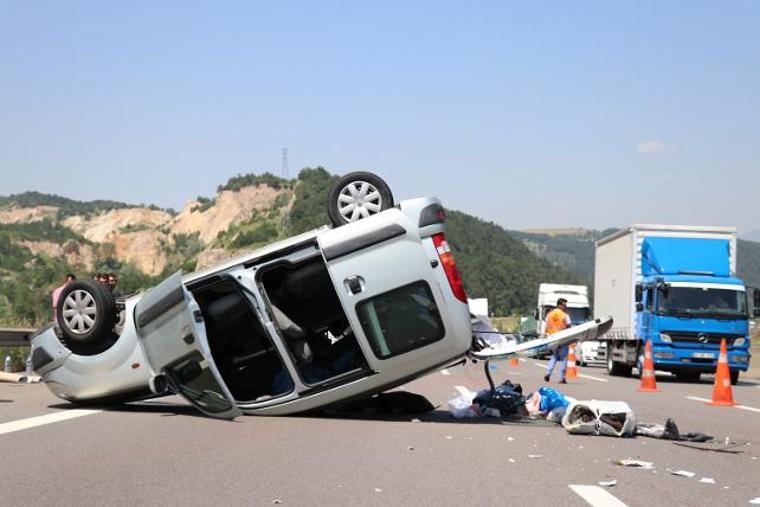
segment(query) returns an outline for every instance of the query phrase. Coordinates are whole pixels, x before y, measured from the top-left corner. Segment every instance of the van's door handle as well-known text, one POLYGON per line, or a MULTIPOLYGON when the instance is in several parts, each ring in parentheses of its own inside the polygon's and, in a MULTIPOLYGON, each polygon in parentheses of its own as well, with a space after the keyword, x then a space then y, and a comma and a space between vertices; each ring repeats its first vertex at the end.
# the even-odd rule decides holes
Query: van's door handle
POLYGON ((353 295, 359 294, 365 289, 365 285, 364 280, 361 276, 355 275, 356 276, 347 277, 344 281, 344 285, 349 293, 353 295))

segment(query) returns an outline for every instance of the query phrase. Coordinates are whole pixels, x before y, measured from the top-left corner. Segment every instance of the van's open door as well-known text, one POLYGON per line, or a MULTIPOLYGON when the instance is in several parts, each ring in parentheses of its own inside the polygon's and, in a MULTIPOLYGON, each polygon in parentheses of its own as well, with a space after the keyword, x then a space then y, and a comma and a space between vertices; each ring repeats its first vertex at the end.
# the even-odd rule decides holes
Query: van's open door
POLYGON ((215 365, 209 349, 203 317, 199 307, 192 295, 182 284, 181 272, 177 272, 146 293, 136 305, 134 318, 140 342, 155 375, 163 374, 173 388, 201 411, 212 417, 231 419, 241 414, 215 365))

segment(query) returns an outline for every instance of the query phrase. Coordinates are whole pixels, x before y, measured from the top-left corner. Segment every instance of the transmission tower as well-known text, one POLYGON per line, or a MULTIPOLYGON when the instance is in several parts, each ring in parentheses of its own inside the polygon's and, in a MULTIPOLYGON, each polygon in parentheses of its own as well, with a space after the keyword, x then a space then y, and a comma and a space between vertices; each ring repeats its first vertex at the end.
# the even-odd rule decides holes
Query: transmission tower
POLYGON ((282 158, 281 177, 289 181, 289 175, 288 156, 288 152, 287 148, 283 148, 282 153, 282 158))

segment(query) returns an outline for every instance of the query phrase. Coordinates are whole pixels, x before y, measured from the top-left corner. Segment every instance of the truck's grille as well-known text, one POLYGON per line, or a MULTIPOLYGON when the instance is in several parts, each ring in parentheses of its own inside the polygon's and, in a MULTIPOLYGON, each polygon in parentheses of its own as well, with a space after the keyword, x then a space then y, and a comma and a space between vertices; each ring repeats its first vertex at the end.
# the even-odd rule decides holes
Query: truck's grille
POLYGON ((676 345, 680 343, 685 344, 699 344, 715 346, 719 346, 722 338, 725 338, 728 346, 731 346, 735 339, 743 336, 744 335, 709 333, 697 333, 675 332, 663 332, 670 336, 673 343, 676 345))

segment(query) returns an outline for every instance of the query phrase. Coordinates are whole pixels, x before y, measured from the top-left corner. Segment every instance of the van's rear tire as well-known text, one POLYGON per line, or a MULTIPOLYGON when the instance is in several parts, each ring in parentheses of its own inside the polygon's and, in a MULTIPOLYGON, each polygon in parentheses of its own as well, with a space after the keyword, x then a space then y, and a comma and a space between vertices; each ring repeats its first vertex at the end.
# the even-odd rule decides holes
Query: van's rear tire
POLYGON ((730 370, 730 379, 731 385, 737 385, 739 377, 740 371, 738 370, 730 370))
POLYGON ((378 176, 369 172, 352 172, 344 176, 337 181, 331 190, 328 198, 327 207, 328 215, 333 225, 337 227, 348 224, 378 213, 394 206, 393 197, 389 186, 378 176))
POLYGON ((117 307, 113 296, 110 290, 102 284, 93 280, 81 280, 68 284, 61 293, 56 309, 56 320, 67 346, 72 352, 88 354, 100 351, 112 341, 114 336, 113 329, 117 321, 117 307))

